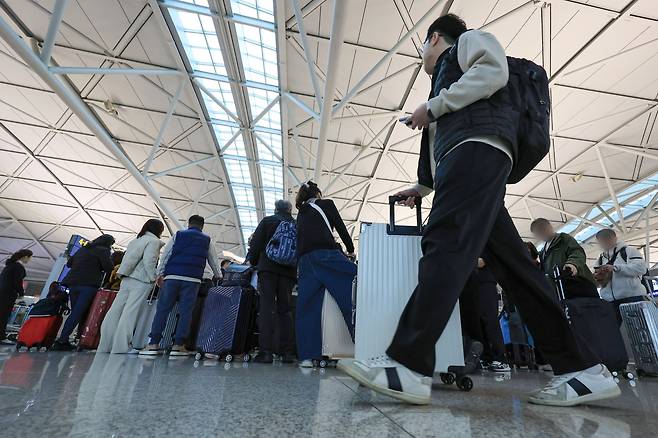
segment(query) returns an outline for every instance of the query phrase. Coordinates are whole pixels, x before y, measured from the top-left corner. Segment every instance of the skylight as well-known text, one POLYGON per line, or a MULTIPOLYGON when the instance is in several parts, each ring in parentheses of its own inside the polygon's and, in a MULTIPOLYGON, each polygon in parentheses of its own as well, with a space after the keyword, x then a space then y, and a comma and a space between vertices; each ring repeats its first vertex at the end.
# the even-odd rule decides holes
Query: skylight
POLYGON ((265 214, 273 214, 275 201, 283 197, 284 191, 283 186, 281 112, 278 100, 279 92, 279 78, 276 34, 274 28, 274 9, 273 0, 231 0, 230 30, 238 42, 237 56, 242 66, 243 78, 229 78, 219 39, 208 0, 181 0, 169 12, 186 55, 202 91, 203 103, 208 114, 220 149, 239 218, 242 236, 245 243, 256 228, 260 216, 257 207, 262 202, 265 214), (237 121, 238 112, 235 103, 239 99, 246 99, 249 120, 237 121), (241 95, 235 95, 230 81, 241 81, 241 95), (249 144, 253 145, 254 152, 248 153, 245 136, 249 136, 249 144), (252 175, 255 168, 260 175, 252 175))
MULTIPOLYGON (((625 220, 630 219, 632 216, 641 211, 649 204, 658 191, 658 173, 634 184, 617 194, 617 199, 620 204, 622 214, 625 220)), ((591 225, 584 228, 573 236, 578 242, 583 243, 593 237, 600 230, 604 227, 610 227, 619 221, 619 215, 612 199, 599 203, 601 210, 595 208, 584 218, 601 226, 591 225)), ((582 219, 575 218, 565 224, 559 231, 566 233, 571 233, 578 229, 583 223, 582 219)))

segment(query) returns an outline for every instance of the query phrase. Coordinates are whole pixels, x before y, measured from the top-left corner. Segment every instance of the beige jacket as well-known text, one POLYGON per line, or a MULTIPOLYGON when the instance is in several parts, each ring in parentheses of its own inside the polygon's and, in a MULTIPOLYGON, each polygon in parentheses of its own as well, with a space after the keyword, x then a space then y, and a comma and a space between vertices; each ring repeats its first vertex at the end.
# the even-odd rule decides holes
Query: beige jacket
POLYGON ((146 232, 144 235, 135 239, 129 243, 120 266, 118 273, 120 277, 129 277, 147 283, 153 283, 156 278, 156 269, 161 248, 164 244, 159 238, 150 232, 146 232))

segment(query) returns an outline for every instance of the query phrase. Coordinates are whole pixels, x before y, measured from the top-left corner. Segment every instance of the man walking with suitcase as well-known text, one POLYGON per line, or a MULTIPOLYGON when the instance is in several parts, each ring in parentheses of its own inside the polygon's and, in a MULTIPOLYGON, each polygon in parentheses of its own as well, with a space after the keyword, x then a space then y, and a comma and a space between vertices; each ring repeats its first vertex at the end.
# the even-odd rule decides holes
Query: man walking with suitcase
POLYGON ((504 205, 505 188, 515 160, 519 155, 517 136, 519 108, 513 106, 508 85, 508 64, 503 48, 491 34, 476 30, 468 31, 460 17, 449 14, 439 18, 429 27, 422 55, 425 72, 432 75, 432 94, 428 102, 419 106, 405 122, 409 127, 424 129, 419 162, 419 185, 402 193, 411 205, 416 197, 435 192, 432 208, 422 239, 423 256, 419 263, 419 282, 402 315, 387 355, 363 361, 352 360, 339 362, 339 368, 364 385, 376 391, 409 403, 426 404, 430 402, 432 378, 435 366, 435 345, 445 327, 467 279, 476 265, 478 256, 486 249, 489 265, 507 291, 524 291, 513 296, 522 315, 541 315, 541 318, 527 318, 528 326, 539 347, 553 367, 556 377, 528 398, 533 403, 560 406, 569 406, 618 396, 620 391, 608 370, 596 360, 583 359, 568 323, 547 280, 534 265, 504 205))
POLYGON ((216 279, 221 277, 218 261, 211 244, 211 238, 202 232, 204 225, 204 218, 194 214, 188 221, 188 229, 179 231, 169 239, 164 249, 158 268, 158 284, 160 288, 156 311, 150 333, 150 344, 138 354, 150 356, 162 354, 159 347, 169 314, 177 301, 179 305, 179 319, 175 330, 174 341, 170 356, 187 356, 192 353, 185 348, 186 339, 189 333, 192 315, 207 262, 210 266, 216 279))

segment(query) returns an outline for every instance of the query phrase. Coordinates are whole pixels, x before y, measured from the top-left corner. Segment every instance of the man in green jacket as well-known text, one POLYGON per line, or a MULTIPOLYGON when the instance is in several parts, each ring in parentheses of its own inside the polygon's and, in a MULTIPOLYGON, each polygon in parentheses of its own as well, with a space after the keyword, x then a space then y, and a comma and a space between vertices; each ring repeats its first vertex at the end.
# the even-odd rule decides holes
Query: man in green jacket
POLYGON ((593 276, 587 264, 586 253, 582 247, 571 235, 564 233, 557 233, 550 222, 544 218, 540 218, 533 221, 531 225, 531 231, 535 237, 539 238, 545 242, 544 248, 540 252, 541 268, 545 274, 550 274, 556 265, 562 268, 569 270, 575 276, 581 277, 595 284, 593 276))

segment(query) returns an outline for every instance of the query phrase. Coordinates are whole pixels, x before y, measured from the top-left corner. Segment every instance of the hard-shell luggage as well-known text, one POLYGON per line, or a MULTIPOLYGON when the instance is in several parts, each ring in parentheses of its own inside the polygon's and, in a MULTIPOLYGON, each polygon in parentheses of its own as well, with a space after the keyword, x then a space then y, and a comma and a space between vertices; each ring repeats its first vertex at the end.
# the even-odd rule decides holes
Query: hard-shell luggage
POLYGON ((78 345, 78 350, 87 349, 96 349, 100 343, 101 326, 103 321, 113 302, 117 295, 117 291, 104 289, 100 289, 96 294, 90 308, 85 322, 80 332, 80 339, 78 345))
POLYGON ((581 297, 565 299, 563 281, 569 274, 563 272, 556 266, 553 270, 553 276, 560 300, 577 342, 581 348, 581 352, 595 360, 606 365, 610 371, 621 371, 625 370, 629 360, 613 307, 611 304, 599 298, 591 298, 581 297))
POLYGON ((50 316, 30 316, 21 328, 18 334, 16 349, 20 351, 20 348, 25 347, 29 350, 34 347, 38 348, 50 348, 54 342, 61 326, 63 319, 61 315, 54 315, 50 316))
POLYGON ((254 335, 257 312, 257 299, 256 292, 250 285, 244 286, 228 286, 222 285, 210 289, 204 305, 197 341, 197 359, 201 359, 204 355, 209 354, 225 358, 228 363, 235 357, 240 356, 246 361, 250 360, 249 352, 255 345, 255 339, 254 335))
POLYGON ((625 327, 626 327, 636 368, 639 375, 658 375, 658 308, 655 302, 651 301, 641 301, 633 303, 622 304, 619 308, 625 327))
MULTIPOLYGON (((355 359, 366 359, 384 354, 392 339, 402 312, 418 282, 418 264, 422 253, 421 249, 422 221, 419 197, 416 203, 416 226, 401 226, 395 224, 394 204, 404 198, 389 197, 390 217, 390 224, 362 224, 360 239, 360 257, 357 277, 355 327, 355 359)), ((464 357, 459 308, 457 304, 446 327, 436 345, 436 372, 453 374, 452 378, 445 377, 447 381, 453 381, 456 373, 460 387, 468 389, 470 380, 456 371, 464 367, 464 357)))
POLYGON ((536 363, 534 345, 533 339, 522 320, 519 313, 515 309, 512 311, 504 310, 500 315, 499 320, 505 348, 505 354, 507 362, 510 366, 521 367, 526 367, 529 369, 537 369, 536 363))
POLYGON ((201 284, 193 309, 191 319, 190 328, 186 344, 186 348, 191 351, 196 350, 196 343, 200 326, 203 309, 208 292, 214 285, 212 280, 204 279, 201 284))
POLYGON ((346 324, 343 315, 334 299, 329 292, 325 291, 321 318, 322 330, 322 355, 330 359, 349 358, 354 357, 354 342, 346 324))
POLYGON ((18 303, 13 306, 12 312, 8 320, 7 327, 7 331, 17 332, 27 319, 31 306, 24 304, 18 303))
POLYGON ((163 331, 161 340, 159 345, 162 350, 169 350, 173 347, 174 343, 174 338, 179 319, 180 319, 179 308, 179 304, 177 301, 169 314, 167 320, 165 327, 163 331))

